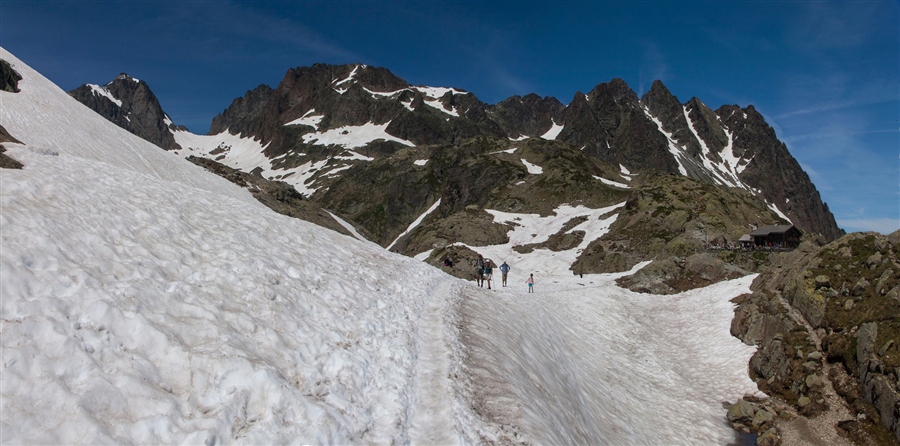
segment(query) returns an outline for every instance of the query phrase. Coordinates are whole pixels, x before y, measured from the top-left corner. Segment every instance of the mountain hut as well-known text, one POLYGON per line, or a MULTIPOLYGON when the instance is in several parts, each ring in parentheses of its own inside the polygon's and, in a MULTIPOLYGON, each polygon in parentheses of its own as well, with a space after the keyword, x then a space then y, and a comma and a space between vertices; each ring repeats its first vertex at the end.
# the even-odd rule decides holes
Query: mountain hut
POLYGON ((776 225, 774 226, 763 226, 756 229, 749 234, 753 238, 753 242, 756 247, 775 248, 796 248, 799 244, 802 233, 799 229, 792 225, 776 225))

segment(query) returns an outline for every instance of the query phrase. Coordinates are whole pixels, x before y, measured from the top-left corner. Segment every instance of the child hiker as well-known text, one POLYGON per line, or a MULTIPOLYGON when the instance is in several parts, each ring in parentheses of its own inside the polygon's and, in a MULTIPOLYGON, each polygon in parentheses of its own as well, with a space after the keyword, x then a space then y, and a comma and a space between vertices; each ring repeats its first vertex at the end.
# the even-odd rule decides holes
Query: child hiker
POLYGON ((529 293, 533 293, 534 292, 533 289, 534 281, 533 274, 530 274, 529 278, 525 281, 528 285, 528 291, 529 293))

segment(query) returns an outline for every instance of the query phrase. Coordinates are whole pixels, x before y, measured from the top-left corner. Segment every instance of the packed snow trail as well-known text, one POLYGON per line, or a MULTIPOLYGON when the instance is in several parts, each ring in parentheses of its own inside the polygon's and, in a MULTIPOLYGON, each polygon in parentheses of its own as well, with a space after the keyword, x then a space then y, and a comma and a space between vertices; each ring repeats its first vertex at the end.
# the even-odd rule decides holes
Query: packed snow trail
POLYGON ((455 425, 456 415, 454 403, 458 403, 453 386, 449 378, 452 360, 450 346, 456 340, 448 337, 447 318, 453 316, 447 313, 456 310, 451 305, 460 292, 461 283, 443 282, 427 302, 418 324, 419 344, 415 384, 416 394, 416 402, 413 406, 410 428, 410 439, 413 444, 436 444, 447 445, 464 443, 455 425))
POLYGON ((734 305, 728 300, 749 290, 751 276, 672 296, 643 295, 618 288, 613 280, 622 274, 547 277, 536 293, 528 294, 522 281, 525 271, 509 278, 516 286, 489 292, 482 288, 469 287, 464 292, 462 311, 466 364, 470 371, 469 402, 486 418, 481 437, 491 442, 524 441, 537 444, 725 444, 735 441, 736 434, 725 422, 722 404, 757 390, 747 375, 747 361, 754 350, 728 334, 734 305))

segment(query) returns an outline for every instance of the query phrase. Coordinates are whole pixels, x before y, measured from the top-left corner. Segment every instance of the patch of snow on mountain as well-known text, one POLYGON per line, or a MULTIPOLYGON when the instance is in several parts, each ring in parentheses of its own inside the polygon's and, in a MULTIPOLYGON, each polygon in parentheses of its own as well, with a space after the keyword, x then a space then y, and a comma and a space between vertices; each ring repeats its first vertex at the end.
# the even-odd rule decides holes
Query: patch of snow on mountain
MULTIPOLYGON (((728 142, 726 146, 720 154, 726 167, 731 171, 736 178, 744 171, 749 163, 752 159, 746 161, 741 157, 737 157, 734 153, 733 145, 734 141, 733 133, 723 125, 723 129, 728 137, 728 142)), ((747 188, 747 186, 742 184, 742 187, 747 188)))
POLYGON ((698 133, 690 116, 687 106, 682 106, 683 114, 685 119, 692 134, 699 143, 701 147, 701 158, 704 168, 714 176, 717 184, 733 187, 747 188, 739 178, 735 169, 739 160, 735 161, 731 148, 731 139, 729 134, 729 145, 725 147, 720 155, 722 159, 721 163, 715 163, 712 159, 712 152, 698 133), (730 158, 726 159, 725 156, 731 152, 730 158))
POLYGON ((415 160, 413 163, 418 166, 425 166, 429 160, 427 159, 423 159, 421 160, 415 160))
MULTIPOLYGON (((625 205, 621 204, 598 209, 592 209, 581 205, 574 207, 567 205, 563 205, 554 210, 553 214, 545 217, 538 214, 511 213, 489 209, 484 209, 493 216, 496 223, 511 224, 515 227, 508 232, 509 241, 508 245, 503 245, 510 251, 507 256, 512 255, 514 246, 546 242, 553 235, 559 232, 566 223, 576 217, 588 217, 588 221, 584 222, 568 231, 570 232, 581 229, 587 232, 583 242, 585 246, 590 242, 606 233, 610 224, 615 220, 615 216, 599 221, 599 217, 625 205), (596 227, 591 224, 601 222, 596 227)), ((561 268, 567 269, 575 259, 564 265, 560 264, 556 269, 561 268)))
POLYGON ((93 94, 99 96, 106 97, 106 98, 120 107, 122 106, 122 101, 114 97, 110 91, 105 88, 98 85, 92 84, 87 84, 91 89, 93 94))
POLYGON ((548 140, 555 140, 559 133, 563 130, 564 126, 557 124, 553 121, 551 128, 541 136, 539 136, 543 139, 548 140))
POLYGON ((335 80, 333 85, 333 89, 342 95, 345 91, 346 93, 347 88, 342 89, 338 87, 353 80, 357 72, 360 67, 365 68, 365 66, 355 65, 348 77, 344 79, 339 81, 335 80))
MULTIPOLYGON (((274 168, 273 166, 279 159, 270 159, 264 155, 265 147, 252 138, 244 138, 238 135, 233 135, 226 131, 217 135, 198 135, 184 131, 175 131, 173 134, 177 143, 184 149, 175 153, 186 155, 190 154, 214 160, 226 166, 248 173, 260 167, 260 174, 265 178, 273 180, 282 180, 294 186, 297 191, 308 196, 319 189, 315 185, 308 184, 313 176, 330 166, 329 160, 310 161, 299 166, 287 169, 274 168)), ((347 156, 334 158, 349 160, 355 159, 368 160, 373 159, 349 150, 347 156)), ((334 166, 336 170, 344 166, 334 166)))
POLYGON ((519 137, 515 138, 509 137, 508 139, 512 141, 516 141, 516 142, 525 140, 529 138, 527 135, 520 135, 519 137))
POLYGON ((400 239, 409 233, 417 227, 424 219, 426 217, 437 209, 441 202, 440 197, 435 203, 424 212, 416 218, 416 220, 411 223, 404 232, 397 236, 397 237, 386 249, 390 250, 400 239))
POLYGON ((529 174, 542 174, 543 170, 541 166, 535 165, 530 163, 526 160, 523 158, 521 158, 521 161, 525 166, 529 174))
POLYGON ((599 176, 594 176, 592 177, 598 180, 599 180, 605 184, 616 187, 624 189, 629 189, 630 187, 628 185, 610 180, 607 179, 599 176))
POLYGON ((620 164, 620 173, 623 178, 630 182, 632 179, 631 173, 624 165, 620 164))
POLYGON ((284 124, 285 126, 296 125, 304 125, 312 127, 318 131, 318 126, 325 115, 313 115, 316 109, 311 109, 301 117, 289 122, 284 124))
POLYGON ((468 92, 464 91, 446 87, 436 87, 418 86, 412 88, 422 93, 427 97, 434 99, 439 99, 443 97, 447 92, 452 92, 453 95, 468 94, 468 92))
POLYGON ((766 204, 768 208, 774 212, 780 217, 786 221, 791 223, 791 219, 784 213, 774 204, 770 203, 766 200, 766 204))
POLYGON ((678 165, 679 171, 683 176, 687 176, 688 174, 687 170, 684 165, 685 159, 681 148, 677 144, 674 138, 673 134, 666 132, 663 128, 661 121, 652 115, 647 107, 643 105, 642 109, 647 117, 653 121, 657 125, 658 129, 668 140, 668 148, 678 165))
POLYGON ((335 159, 348 160, 372 161, 376 158, 363 155, 358 152, 350 150, 345 150, 342 154, 334 157, 335 159))
POLYGON ((454 117, 459 117, 458 110, 454 107, 449 110, 445 108, 445 107, 440 101, 436 100, 425 100, 424 103, 425 104, 442 112, 454 117))
POLYGON ((345 126, 327 130, 323 132, 307 133, 302 136, 303 141, 308 144, 327 145, 335 144, 350 149, 362 147, 374 141, 379 140, 393 141, 411 147, 415 145, 413 143, 393 136, 387 133, 386 129, 390 123, 390 121, 383 124, 375 124, 371 122, 358 126, 345 126))

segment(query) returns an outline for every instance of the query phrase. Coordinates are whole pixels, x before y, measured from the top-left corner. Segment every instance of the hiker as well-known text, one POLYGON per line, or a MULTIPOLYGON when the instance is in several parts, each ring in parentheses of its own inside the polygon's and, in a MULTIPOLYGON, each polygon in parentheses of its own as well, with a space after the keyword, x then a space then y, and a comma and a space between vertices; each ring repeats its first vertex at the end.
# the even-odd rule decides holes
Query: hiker
POLYGON ((446 257, 444 261, 444 266, 453 268, 452 267, 453 263, 449 257, 446 257))
POLYGON ((475 262, 475 269, 476 281, 479 287, 483 286, 485 268, 485 264, 483 256, 479 254, 475 262))
POLYGON ((529 278, 525 281, 528 285, 528 291, 529 293, 533 293, 534 292, 533 289, 534 281, 533 274, 530 274, 529 278))
POLYGON ((510 269, 510 266, 504 261, 499 268, 500 268, 502 275, 502 286, 505 287, 507 286, 507 276, 510 269))
POLYGON ((487 282, 487 287, 490 291, 491 287, 492 269, 492 264, 491 260, 487 260, 485 263, 484 273, 484 277, 487 282))

